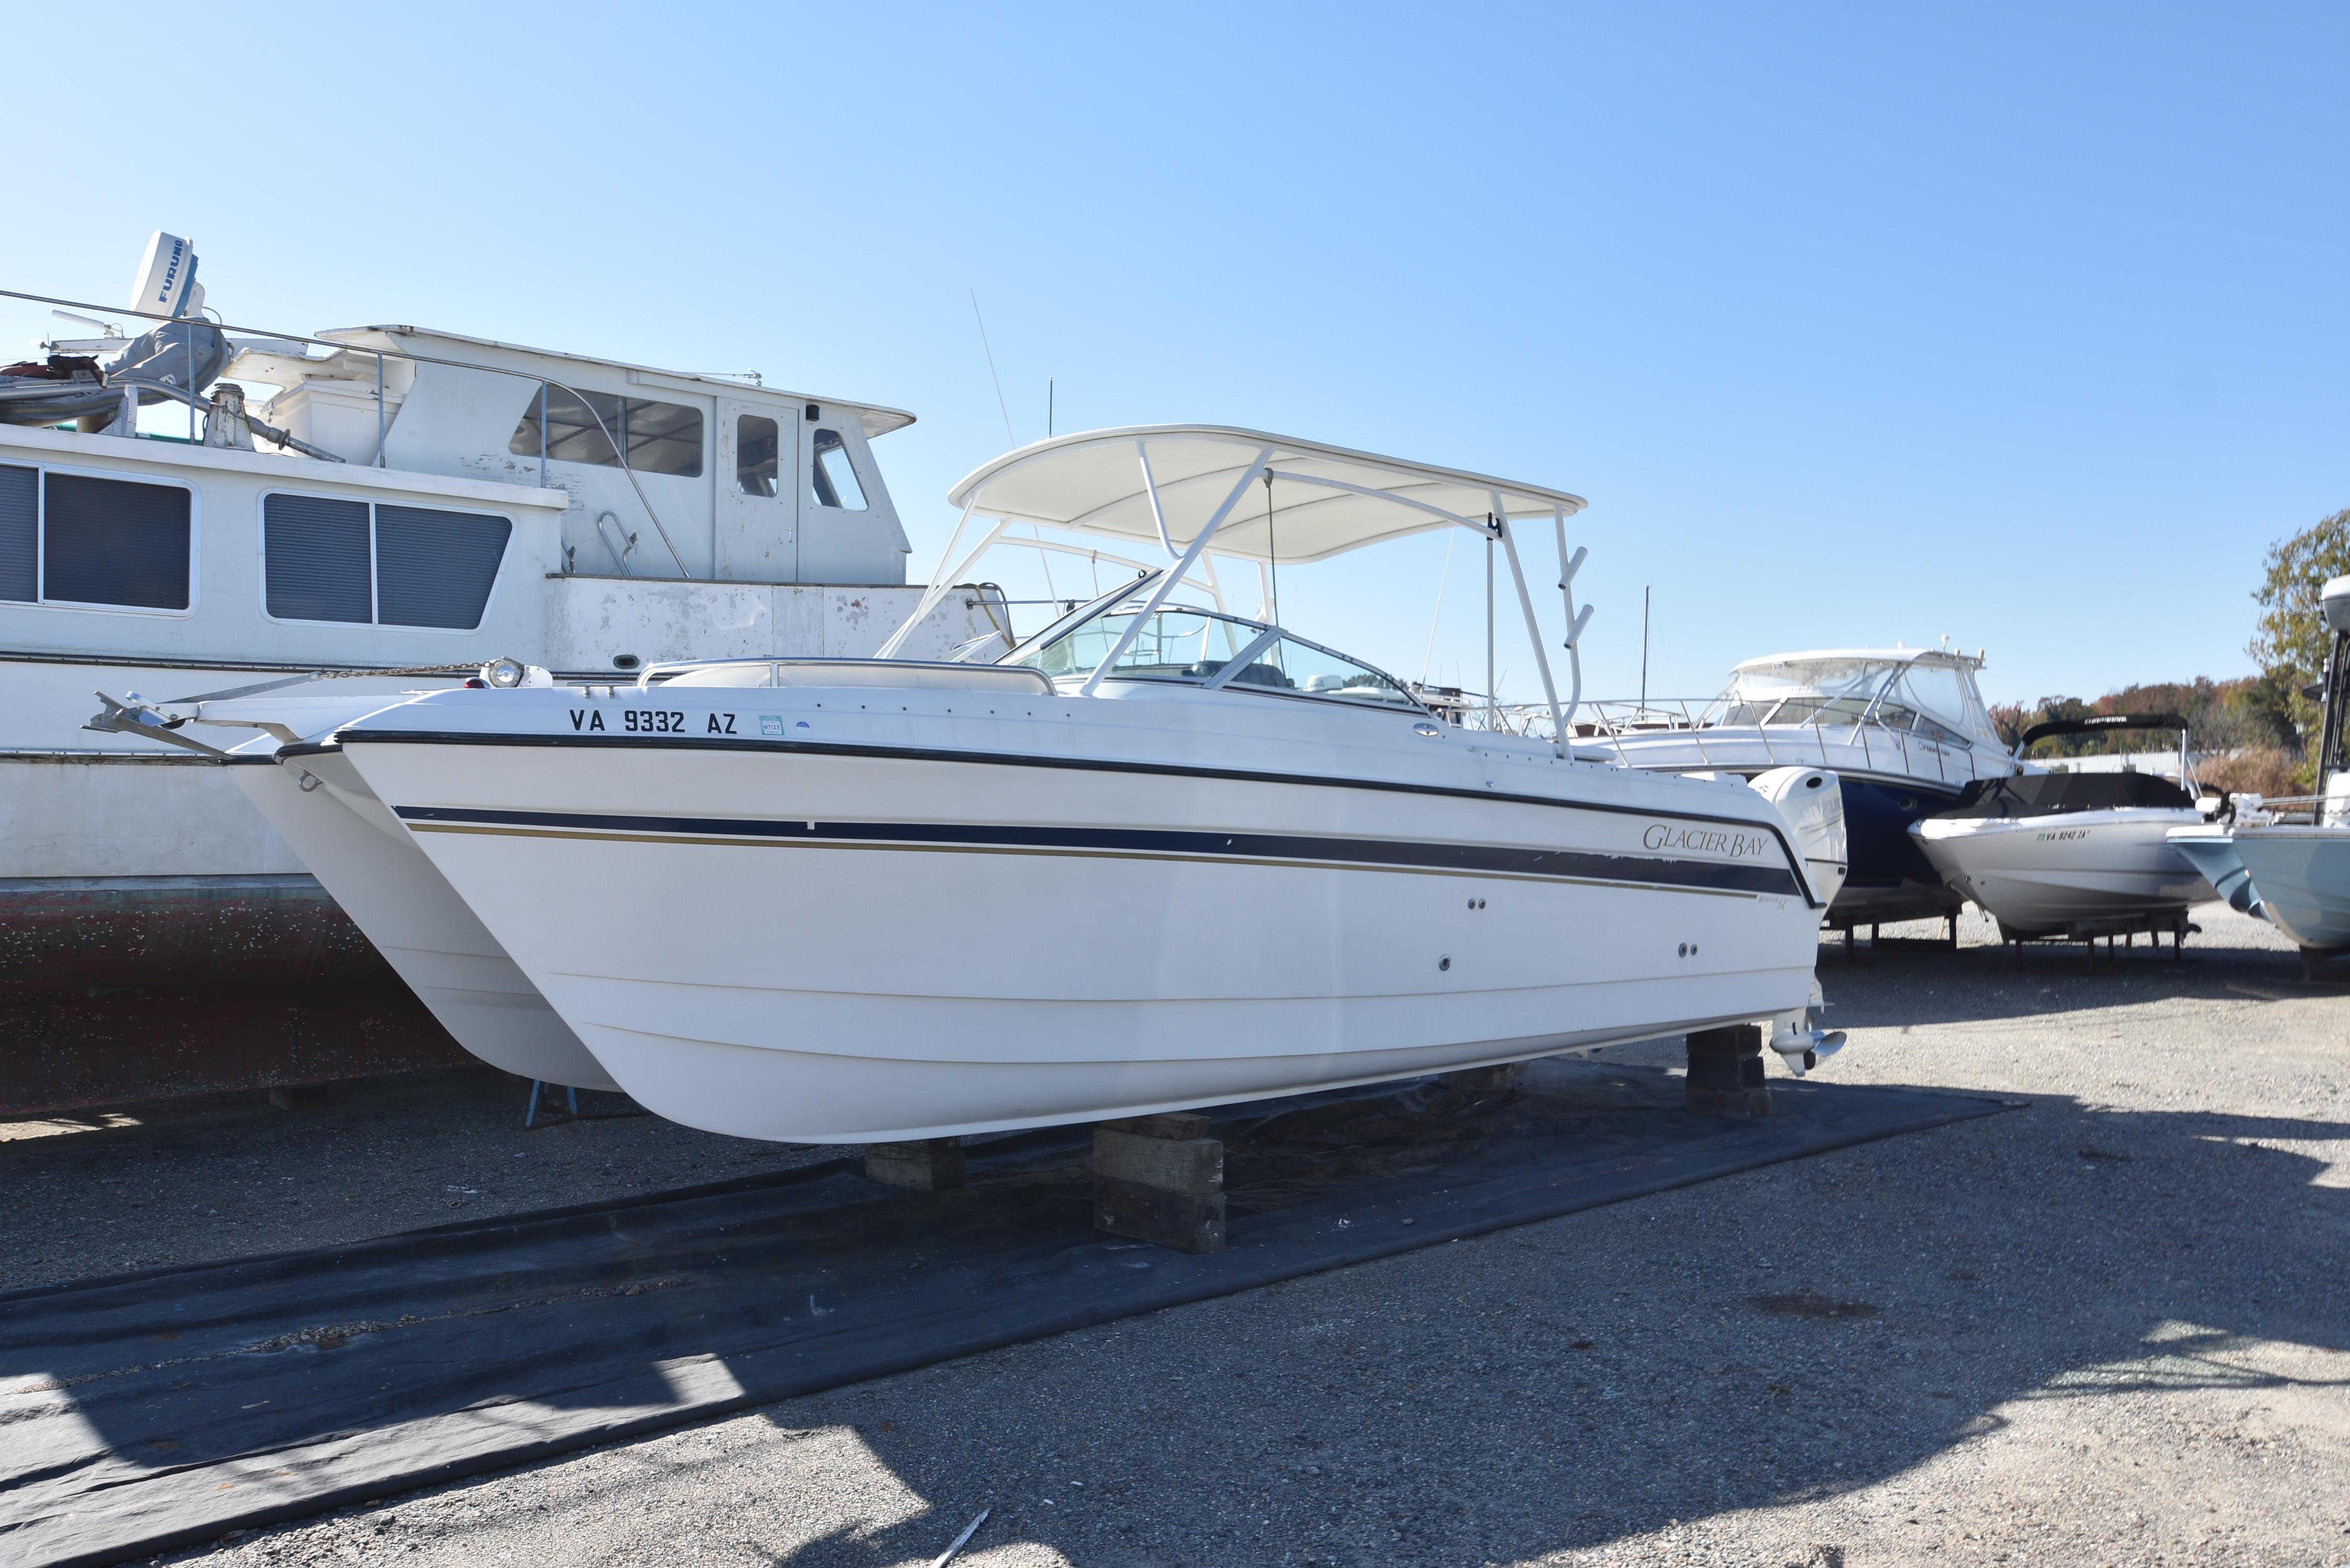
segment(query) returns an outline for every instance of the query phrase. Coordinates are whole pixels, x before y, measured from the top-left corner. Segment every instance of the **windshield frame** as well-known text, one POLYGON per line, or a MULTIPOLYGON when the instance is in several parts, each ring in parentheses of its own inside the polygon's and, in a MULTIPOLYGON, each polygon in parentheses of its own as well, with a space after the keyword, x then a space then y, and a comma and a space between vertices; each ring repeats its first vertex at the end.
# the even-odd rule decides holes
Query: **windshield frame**
POLYGON ((1151 587, 1169 570, 1161 566, 1146 572, 1141 576, 1070 610, 1019 643, 992 662, 999 664, 1010 664, 1075 631, 1083 624, 1116 607, 1118 604, 1139 592, 1147 597, 1151 587))
MULTIPOLYGON (((1194 614, 1257 630, 1213 675, 1191 679, 1100 672, 1097 665, 1082 675, 1045 676, 1055 681, 1094 679, 1149 685, 1180 686, 1204 691, 1240 691, 1250 694, 1337 703, 1359 710, 1434 715, 1409 686, 1384 670, 1357 657, 1298 635, 1280 625, 1204 606, 1162 604, 1151 614, 1194 614), (1347 696, 1345 687, 1318 691, 1285 691, 1236 680, 1253 655, 1284 640, 1369 672, 1399 694, 1403 701, 1347 696)), ((1092 621, 1124 610, 1131 600, 1140 614, 1152 583, 1168 569, 1162 567, 1069 612, 993 662, 1008 665, 1035 657, 1055 643, 1073 636, 1092 621)))

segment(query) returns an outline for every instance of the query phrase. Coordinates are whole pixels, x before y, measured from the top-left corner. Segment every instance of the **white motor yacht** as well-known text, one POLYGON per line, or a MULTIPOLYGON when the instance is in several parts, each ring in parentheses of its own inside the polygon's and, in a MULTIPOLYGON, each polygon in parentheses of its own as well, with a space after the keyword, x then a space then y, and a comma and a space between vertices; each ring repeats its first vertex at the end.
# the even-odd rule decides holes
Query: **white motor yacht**
MULTIPOLYGON (((38 1029, 0 1074, 0 1106, 36 1105, 336 1075, 338 1041, 306 1039, 294 1063, 255 1002, 339 981, 333 953, 366 954, 307 869, 319 857, 290 819, 272 829, 232 782, 258 780, 86 726, 96 691, 169 701, 330 671, 344 712, 421 686, 448 686, 502 654, 582 679, 629 679, 649 662, 691 658, 871 655, 924 595, 905 581, 908 545, 869 443, 913 421, 896 409, 794 391, 751 375, 688 374, 396 324, 306 335, 221 325, 204 314, 193 247, 157 234, 126 309, 78 305, 99 337, 50 341, 47 358, 0 369, 0 918, 12 932, 0 976, 12 997, 62 988, 73 1007, 34 1007, 38 1029), (122 1038, 171 1034, 169 1080, 119 1072, 122 1038), (37 1056, 49 1088, 16 1068, 37 1056)), ((906 646, 935 657, 1002 622, 977 588, 934 598, 906 646)), ((362 878, 346 880, 343 907, 387 954, 424 950, 369 923, 362 878)), ((484 994, 514 996, 510 973, 484 994)))
MULTIPOLYGON (((395 826, 408 836, 402 887, 430 867, 616 1082, 662 1116, 729 1135, 809 1142, 893 1141, 1129 1115, 1468 1067, 1750 1020, 1771 1019, 1774 1049, 1804 1060, 1818 920, 1844 868, 1835 774, 1792 766, 1747 784, 1637 771, 1597 753, 1441 722, 1391 677, 1259 617, 1225 611, 1207 556, 1296 566, 1429 528, 1468 527, 1505 551, 1538 651, 1543 640, 1518 555, 1519 522, 1547 519, 1565 564, 1566 518, 1584 504, 1567 493, 1247 431, 1174 425, 1066 435, 999 458, 954 488, 964 516, 934 581, 952 583, 1015 521, 1159 547, 1172 560, 980 662, 739 659, 649 670, 625 684, 498 665, 476 689, 430 691, 327 718, 309 688, 170 710, 128 704, 123 723, 267 723, 252 765, 292 781, 255 800, 340 799, 343 839, 395 826), (960 555, 975 514, 994 524, 960 555)), ((1570 722, 1541 657, 1557 737, 1570 722)), ((330 888, 359 860, 317 862, 330 888)), ((1571 568, 1561 571, 1576 669, 1571 568)))
POLYGON ((2324 686, 2324 722, 2316 767, 2324 784, 2322 796, 2251 804, 2254 809, 2238 809, 2232 826, 2223 830, 2175 834, 2174 843, 2210 872, 2240 868, 2245 880, 2228 888, 2240 908, 2255 909, 2312 957, 2350 950, 2350 760, 2344 753, 2350 738, 2350 575, 2328 580, 2321 591, 2321 610, 2333 639, 2324 686))
POLYGON ((1598 703, 1578 731, 1608 745, 1633 767, 1683 773, 1722 771, 1750 776, 1793 763, 1834 769, 1841 780, 1851 867, 1827 919, 1835 927, 1948 916, 1961 904, 1908 836, 1913 822, 1954 805, 1975 781, 2007 777, 2018 770, 1989 717, 1975 680, 1984 657, 1941 649, 1822 649, 1767 656, 1738 664, 1724 692, 1709 701, 1661 699, 1598 703))
POLYGON ((2085 937, 2143 930, 2185 931, 2189 906, 2213 898, 2211 887, 2169 836, 2177 830, 2199 828, 2207 819, 2196 804, 2184 720, 2173 714, 2101 715, 2044 723, 2026 730, 2015 751, 2019 763, 2041 739, 2138 728, 2176 731, 2180 738, 2178 782, 2145 773, 2030 771, 1970 785, 1957 806, 1914 823, 1909 832, 1952 890, 1973 901, 1998 921, 2003 938, 2085 937))

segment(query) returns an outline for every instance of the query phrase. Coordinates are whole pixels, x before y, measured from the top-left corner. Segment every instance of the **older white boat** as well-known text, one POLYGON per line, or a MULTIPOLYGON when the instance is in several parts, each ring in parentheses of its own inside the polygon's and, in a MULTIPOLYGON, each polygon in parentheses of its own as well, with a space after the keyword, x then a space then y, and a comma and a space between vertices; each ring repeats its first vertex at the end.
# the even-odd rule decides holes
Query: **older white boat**
POLYGON ((203 706, 206 722, 272 722, 313 739, 281 750, 280 772, 346 765, 616 1082, 663 1116, 737 1136, 816 1142, 909 1139, 1132 1114, 1470 1066, 1763 1017, 1791 1060, 1808 1050, 1816 924, 1844 863, 1835 774, 1800 767, 1745 784, 1639 772, 1561 745, 1441 723, 1383 672, 1262 619, 1175 599, 1210 550, 1243 561, 1312 561, 1424 528, 1471 527, 1504 548, 1533 624, 1513 520, 1550 518, 1563 557, 1569 493, 1272 435, 1211 427, 1157 427, 1067 436, 1008 455, 964 480, 951 498, 995 524, 965 556, 951 544, 937 581, 951 582, 1014 520, 1158 545, 1175 559, 982 663, 743 659, 647 670, 634 683, 559 681, 510 668, 482 690, 427 692, 322 727, 261 696, 203 706))
POLYGON ((1604 742, 1637 768, 1683 773, 1721 771, 1750 776, 1791 764, 1830 768, 1840 777, 1850 857, 1849 873, 1829 915, 1829 924, 1843 926, 1943 916, 1961 903, 1908 836, 1913 822, 1955 805, 1970 784, 2009 776, 2018 770, 1990 720, 1975 680, 1984 659, 1944 649, 1830 649, 1766 656, 1737 664, 1727 689, 1710 701, 1659 699, 1598 702, 1579 729, 1586 738, 1604 742))
POLYGON ((2139 772, 2029 772, 1970 786, 1958 805, 1913 824, 1909 832, 1950 887, 1994 917, 2006 937, 2093 936, 2157 929, 2184 933, 2189 905, 2214 898, 2213 888, 2170 836, 2207 821, 2196 802, 2184 720, 2173 714, 2097 715, 2036 725, 2023 733, 2014 753, 2020 763, 2036 742, 2054 736, 2135 729, 2175 730, 2180 738, 2178 781, 2139 772))
MULTIPOLYGON (((0 913, 13 933, 0 971, 13 995, 60 983, 83 1001, 42 1016, 102 1017, 78 1038, 48 1024, 0 1062, 0 1106, 42 1100, 13 1071, 20 1061, 86 1057, 80 1100, 220 1085, 251 1075, 276 1036, 251 1020, 255 994, 306 987, 320 975, 321 927, 342 925, 295 847, 252 809, 228 773, 86 726, 96 690, 171 699, 333 670, 346 705, 455 680, 501 654, 585 677, 624 678, 652 660, 749 655, 868 655, 902 624, 922 592, 905 584, 907 544, 868 443, 912 421, 899 410, 786 390, 755 378, 685 374, 400 325, 305 336, 220 327, 203 317, 192 247, 159 234, 123 319, 148 329, 54 343, 49 359, 0 371, 0 913), (173 1076, 123 1079, 120 1040, 170 1030, 173 1076), (208 981, 159 1002, 158 978, 178 971, 208 981), (170 422, 141 432, 139 408, 162 402, 170 422)), ((937 599, 908 646, 941 653, 1001 620, 978 590, 937 599)), ((333 1076, 334 1043, 315 1041, 277 1077, 333 1076)))

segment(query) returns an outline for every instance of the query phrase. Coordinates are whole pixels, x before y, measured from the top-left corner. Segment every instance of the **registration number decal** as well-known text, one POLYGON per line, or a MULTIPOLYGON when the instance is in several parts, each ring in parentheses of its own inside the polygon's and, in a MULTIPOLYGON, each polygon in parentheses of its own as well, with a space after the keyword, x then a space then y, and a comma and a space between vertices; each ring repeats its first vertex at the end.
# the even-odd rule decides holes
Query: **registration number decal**
MULTIPOLYGON (((688 715, 681 711, 629 708, 619 711, 620 727, 625 732, 650 734, 682 734, 690 732, 688 715)), ((575 709, 568 711, 574 732, 604 732, 608 729, 602 710, 575 709)), ((705 716, 704 733, 730 736, 736 733, 737 715, 732 712, 714 712, 705 716)))

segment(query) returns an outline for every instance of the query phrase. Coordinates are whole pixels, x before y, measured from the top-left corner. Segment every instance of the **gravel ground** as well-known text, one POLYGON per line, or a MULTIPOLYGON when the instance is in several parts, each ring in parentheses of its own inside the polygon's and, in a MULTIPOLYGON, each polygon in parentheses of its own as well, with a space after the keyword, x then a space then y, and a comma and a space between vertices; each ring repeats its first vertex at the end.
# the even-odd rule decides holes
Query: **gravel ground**
MULTIPOLYGON (((1005 1350, 225 1542, 199 1556, 238 1568, 326 1562, 879 1565, 929 1563, 983 1506, 995 1511, 960 1561, 978 1564, 1469 1563, 2350 1563, 2350 986, 2308 984, 2274 933, 2214 905, 2182 965, 2136 950, 2093 977, 2077 950, 2033 952, 2021 974, 1972 923, 1960 954, 1892 943, 1851 969, 1827 946, 1821 973, 1852 1045, 1823 1070, 1836 1081, 1968 1087, 2014 1102, 2004 1114, 1005 1350)), ((716 1179, 803 1158, 639 1119, 518 1131, 519 1094, 504 1080, 473 1076, 335 1093, 294 1114, 225 1105, 0 1129, 0 1178, 15 1199, 0 1238, 6 1283, 307 1244, 452 1218, 716 1179)), ((1617 1055, 1669 1063, 1678 1048, 1650 1044, 1617 1055)))
POLYGON ((697 1132, 639 1112, 620 1095, 582 1095, 583 1119, 551 1121, 525 1131, 528 1084, 485 1066, 302 1090, 292 1111, 272 1108, 261 1095, 215 1096, 113 1110, 0 1123, 0 1187, 13 1200, 0 1210, 0 1290, 143 1268, 316 1247, 486 1215, 548 1208, 720 1180, 836 1157, 839 1150, 768 1144, 697 1132))

